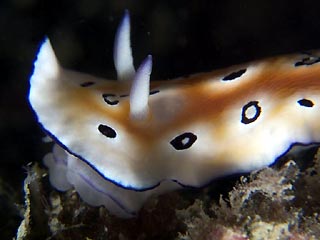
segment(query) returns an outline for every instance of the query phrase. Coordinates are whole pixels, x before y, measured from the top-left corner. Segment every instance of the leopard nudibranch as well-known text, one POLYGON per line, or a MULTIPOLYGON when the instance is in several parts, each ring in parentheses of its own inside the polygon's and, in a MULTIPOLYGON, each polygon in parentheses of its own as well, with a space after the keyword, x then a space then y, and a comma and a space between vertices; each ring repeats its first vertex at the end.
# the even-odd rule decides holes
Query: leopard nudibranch
POLYGON ((130 43, 130 14, 126 11, 116 34, 114 53, 114 61, 119 81, 111 81, 64 69, 60 65, 47 38, 41 46, 34 65, 34 72, 30 79, 30 86, 29 100, 39 122, 47 134, 56 142, 52 152, 44 156, 44 163, 49 169, 49 177, 52 184, 56 189, 64 191, 74 187, 84 201, 95 206, 104 205, 114 214, 123 217, 134 217, 142 205, 150 195, 157 194, 187 186, 200 187, 221 176, 255 170, 271 164, 296 144, 308 144, 320 142, 320 59, 316 52, 291 55, 267 59, 212 72, 193 75, 187 78, 165 81, 150 81, 152 59, 149 55, 135 71, 130 43))

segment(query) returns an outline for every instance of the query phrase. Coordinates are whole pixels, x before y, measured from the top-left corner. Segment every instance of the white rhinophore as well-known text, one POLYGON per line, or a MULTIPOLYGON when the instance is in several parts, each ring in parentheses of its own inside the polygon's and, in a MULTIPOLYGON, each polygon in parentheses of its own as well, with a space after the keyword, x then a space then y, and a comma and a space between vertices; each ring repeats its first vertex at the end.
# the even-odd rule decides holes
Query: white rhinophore
POLYGON ((120 81, 127 81, 132 79, 135 73, 135 70, 133 65, 133 61, 131 45, 130 40, 130 18, 128 10, 126 10, 121 22, 118 28, 115 39, 114 46, 114 62, 117 74, 117 79, 120 81))
POLYGON ((142 62, 135 75, 132 84, 130 94, 130 117, 133 119, 139 120, 143 120, 147 118, 148 114, 148 101, 150 85, 150 76, 152 69, 152 56, 148 55, 146 59, 142 62))

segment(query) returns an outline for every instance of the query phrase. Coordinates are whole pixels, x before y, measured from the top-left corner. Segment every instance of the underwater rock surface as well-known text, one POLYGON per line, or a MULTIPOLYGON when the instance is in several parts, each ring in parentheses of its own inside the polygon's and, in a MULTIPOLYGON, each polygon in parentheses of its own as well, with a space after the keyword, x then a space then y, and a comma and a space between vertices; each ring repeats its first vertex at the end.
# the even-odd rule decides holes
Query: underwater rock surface
MULTIPOLYGON (((150 199, 140 213, 138 218, 132 219, 120 219, 110 215, 104 207, 90 207, 81 200, 75 191, 71 190, 65 193, 57 192, 50 187, 46 170, 42 169, 35 165, 30 168, 24 185, 25 197, 25 207, 24 218, 17 232, 17 240, 38 239, 155 239, 174 239, 178 240, 209 239, 320 239, 319 213, 320 209, 320 191, 318 191, 318 185, 320 181, 320 150, 311 161, 282 159, 277 165, 254 172, 247 176, 242 176, 237 182, 231 181, 231 191, 220 194, 215 183, 201 190, 189 190, 170 193, 150 199)), ((223 184, 231 180, 222 179, 217 181, 223 184)))

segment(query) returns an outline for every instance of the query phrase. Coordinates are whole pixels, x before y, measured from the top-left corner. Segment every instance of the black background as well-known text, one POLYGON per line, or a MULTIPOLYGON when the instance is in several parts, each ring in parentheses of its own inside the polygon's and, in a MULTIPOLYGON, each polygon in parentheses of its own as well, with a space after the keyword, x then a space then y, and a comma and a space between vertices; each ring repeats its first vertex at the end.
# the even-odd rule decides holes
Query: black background
MULTIPOLYGON (((14 0, 0 2, 0 74, 1 87, 0 102, 0 126, 1 140, 0 179, 20 193, 26 172, 25 166, 30 162, 40 162, 46 150, 41 140, 43 135, 27 102, 28 81, 33 69, 33 62, 40 43, 45 36, 49 37, 61 64, 65 67, 111 79, 116 78, 112 58, 114 34, 125 8, 129 9, 131 15, 133 52, 136 67, 148 53, 153 55, 153 68, 152 79, 168 79, 203 71, 208 71, 226 66, 269 56, 306 50, 320 48, 320 1, 258 0, 203 1, 195 0, 160 1, 80 0, 69 1, 65 0, 48 1, 38 0, 14 0)), ((21 194, 17 201, 23 201, 21 194)))

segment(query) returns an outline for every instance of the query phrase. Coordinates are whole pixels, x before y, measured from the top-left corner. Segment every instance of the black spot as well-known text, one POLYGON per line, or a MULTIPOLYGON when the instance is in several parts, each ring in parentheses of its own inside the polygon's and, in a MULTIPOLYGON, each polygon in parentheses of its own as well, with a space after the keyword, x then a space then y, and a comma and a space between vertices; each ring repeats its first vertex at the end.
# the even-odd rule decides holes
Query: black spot
POLYGON ((245 105, 242 110, 242 117, 241 122, 245 124, 248 124, 253 122, 260 116, 261 112, 261 107, 257 104, 260 102, 256 101, 251 101, 245 105), (245 115, 248 113, 246 113, 249 108, 250 108, 253 107, 255 108, 255 115, 252 117, 249 118, 245 115))
POLYGON ((151 90, 149 94, 152 95, 156 94, 160 92, 160 90, 152 90, 152 92, 151 90))
POLYGON ((196 140, 197 140, 197 136, 190 132, 186 132, 174 138, 170 143, 176 150, 183 150, 191 147, 196 140))
MULTIPOLYGON (((156 94, 160 92, 160 90, 152 90, 152 92, 151 90, 149 94, 152 95, 156 94)), ((127 97, 130 95, 128 94, 123 94, 118 97, 122 98, 127 97)))
POLYGON ((222 79, 224 81, 228 81, 233 80, 242 76, 246 71, 246 69, 241 69, 241 70, 234 72, 226 76, 222 79))
POLYGON ((297 101, 301 106, 308 107, 313 107, 314 105, 314 104, 311 100, 305 99, 301 99, 297 101))
POLYGON ((83 82, 85 83, 81 83, 80 86, 85 87, 87 87, 95 84, 95 82, 83 82))
POLYGON ((302 60, 295 63, 295 67, 301 66, 306 65, 304 66, 312 65, 316 63, 320 62, 320 58, 318 57, 312 56, 308 56, 310 57, 303 58, 302 60))
POLYGON ((101 133, 105 136, 109 138, 115 138, 117 134, 116 134, 115 130, 110 127, 109 126, 100 124, 98 127, 98 129, 100 132, 101 133))
POLYGON ((114 94, 108 94, 106 93, 102 95, 103 98, 106 103, 110 105, 115 105, 119 103, 120 102, 116 99, 111 99, 114 98, 118 97, 114 94))

